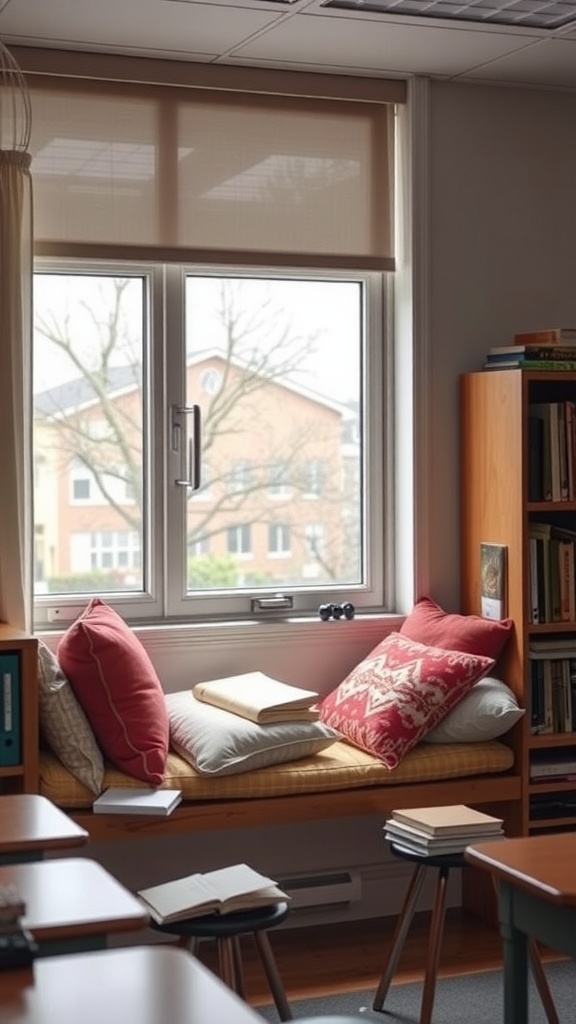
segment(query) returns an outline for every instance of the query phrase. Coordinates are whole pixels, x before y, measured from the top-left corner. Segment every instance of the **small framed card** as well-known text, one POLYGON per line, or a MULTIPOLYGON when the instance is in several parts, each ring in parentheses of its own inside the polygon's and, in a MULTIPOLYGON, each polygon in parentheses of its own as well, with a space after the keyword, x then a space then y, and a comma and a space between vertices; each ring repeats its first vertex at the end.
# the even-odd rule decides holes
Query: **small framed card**
POLYGON ((481 615, 489 619, 500 620, 506 618, 507 612, 507 581, 506 577, 507 559, 507 547, 504 545, 488 543, 480 543, 481 590, 481 615))

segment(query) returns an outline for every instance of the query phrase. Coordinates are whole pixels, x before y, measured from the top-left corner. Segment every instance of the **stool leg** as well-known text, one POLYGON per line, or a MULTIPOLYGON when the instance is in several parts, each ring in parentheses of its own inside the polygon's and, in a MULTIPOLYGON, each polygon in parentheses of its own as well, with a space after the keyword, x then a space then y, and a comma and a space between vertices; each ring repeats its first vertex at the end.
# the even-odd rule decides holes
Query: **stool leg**
POLYGON ((418 864, 415 868, 411 879, 406 897, 396 925, 389 954, 373 1002, 373 1010, 382 1011, 384 1001, 394 974, 414 915, 417 902, 425 876, 426 866, 418 864))
POLYGON ((432 1016, 444 921, 449 868, 444 866, 439 869, 434 905, 432 914, 425 974, 420 1019, 420 1024, 430 1024, 432 1016))
POLYGON ((254 938, 268 981, 273 998, 281 1021, 285 1021, 292 1020, 292 1013, 289 1006, 272 951, 268 937, 264 931, 253 933, 254 938))
POLYGON ((243 999, 245 998, 244 974, 242 960, 240 944, 240 937, 237 936, 232 939, 232 951, 234 967, 235 981, 235 990, 239 996, 243 999))
POLYGON ((219 968, 221 979, 234 991, 236 991, 236 981, 234 963, 234 958, 233 943, 231 937, 224 937, 217 940, 219 968))

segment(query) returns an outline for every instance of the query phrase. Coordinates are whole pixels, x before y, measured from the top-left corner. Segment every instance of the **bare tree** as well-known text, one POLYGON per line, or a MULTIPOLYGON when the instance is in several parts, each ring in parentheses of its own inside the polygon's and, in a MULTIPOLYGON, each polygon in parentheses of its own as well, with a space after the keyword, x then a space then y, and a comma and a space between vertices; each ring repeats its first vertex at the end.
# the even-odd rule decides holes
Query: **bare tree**
MULTIPOLYGON (((243 301, 241 281, 221 280, 215 318, 218 328, 218 346, 199 355, 216 361, 221 373, 220 386, 202 402, 202 463, 208 467, 209 502, 189 502, 188 547, 219 533, 236 518, 244 524, 291 522, 293 495, 306 488, 302 472, 308 454, 329 441, 334 447, 334 435, 323 437, 313 410, 287 428, 281 417, 282 396, 287 388, 306 389, 304 367, 316 344, 316 336, 295 331, 285 310, 268 298, 255 310, 243 301), (227 439, 234 437, 235 449, 244 437, 251 472, 238 473, 238 461, 231 463, 227 439), (268 493, 274 471, 290 484, 291 497, 270 504, 268 493), (264 390, 273 397, 272 410, 263 400, 264 390), (265 440, 255 446, 258 436, 265 440)), ((142 344, 134 335, 127 309, 127 296, 132 278, 103 278, 100 301, 81 303, 90 328, 90 344, 78 337, 78 325, 68 313, 49 313, 36 316, 35 332, 78 372, 75 380, 36 397, 36 423, 49 427, 66 468, 80 464, 92 476, 105 502, 130 529, 141 530, 143 510, 143 485, 142 344)), ((335 574, 338 561, 328 545, 313 554, 329 578, 335 574)), ((342 495, 338 473, 327 482, 322 501, 340 502, 342 495)), ((192 381, 197 351, 190 355, 187 376, 192 381)))

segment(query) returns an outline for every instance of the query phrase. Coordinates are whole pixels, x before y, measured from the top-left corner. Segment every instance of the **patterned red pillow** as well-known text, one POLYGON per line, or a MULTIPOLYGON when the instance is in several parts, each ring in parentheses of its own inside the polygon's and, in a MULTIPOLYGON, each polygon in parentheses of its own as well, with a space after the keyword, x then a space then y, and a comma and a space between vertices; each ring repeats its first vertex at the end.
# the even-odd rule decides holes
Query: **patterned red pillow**
POLYGON ((437 725, 478 680, 494 666, 494 659, 422 645, 396 633, 391 633, 355 668, 338 687, 324 698, 319 707, 321 720, 340 732, 348 742, 377 756, 391 769, 397 767, 404 755, 433 728, 437 725))
POLYGON ((498 659, 513 629, 513 619, 497 620, 486 619, 478 615, 466 615, 445 612, 435 601, 428 597, 423 597, 417 602, 399 630, 401 634, 417 642, 450 650, 485 656, 498 659))
POLYGON ((149 656, 138 638, 118 613, 99 598, 93 598, 83 612, 62 637, 58 646, 58 659, 106 757, 120 770, 152 785, 159 785, 164 779, 169 739, 169 725, 164 693, 149 656))

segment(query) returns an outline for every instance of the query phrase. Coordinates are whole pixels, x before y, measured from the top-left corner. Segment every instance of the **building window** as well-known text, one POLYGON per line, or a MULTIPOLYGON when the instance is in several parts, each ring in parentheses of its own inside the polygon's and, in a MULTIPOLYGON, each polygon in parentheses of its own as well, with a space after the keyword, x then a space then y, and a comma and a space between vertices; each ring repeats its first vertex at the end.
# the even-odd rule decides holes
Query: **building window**
POLYGON ((317 458, 306 460, 303 467, 303 493, 308 497, 318 497, 322 494, 324 486, 325 468, 323 461, 317 458))
POLYGON ((245 460, 238 460, 233 463, 230 475, 230 493, 236 495, 243 495, 247 493, 253 485, 253 468, 251 463, 245 460))
POLYGON ((287 498, 290 494, 290 467, 288 461, 274 461, 269 468, 269 483, 268 492, 270 497, 275 498, 287 498))
POLYGON ((75 478, 72 482, 72 490, 73 488, 72 498, 74 502, 89 501, 91 496, 91 480, 86 476, 85 478, 75 478))
POLYGON ((270 556, 288 556, 290 553, 290 527, 285 524, 278 524, 274 523, 269 526, 268 535, 268 548, 270 556))
POLYGON ((49 558, 36 560, 35 622, 49 622, 51 603, 77 605, 75 574, 81 574, 82 593, 113 592, 119 610, 128 620, 168 621, 190 616, 253 615, 258 596, 289 593, 297 613, 313 613, 321 602, 352 591, 356 608, 386 606, 382 559, 385 497, 384 459, 387 385, 383 375, 384 275, 378 272, 237 271, 170 264, 65 264, 42 259, 35 272, 34 456, 43 469, 35 512, 37 525, 44 528, 49 558), (314 497, 314 526, 309 525, 310 497, 314 497), (236 562, 250 559, 250 574, 236 562))
POLYGON ((251 527, 247 525, 230 526, 227 531, 227 545, 229 554, 242 555, 251 555, 251 527))

